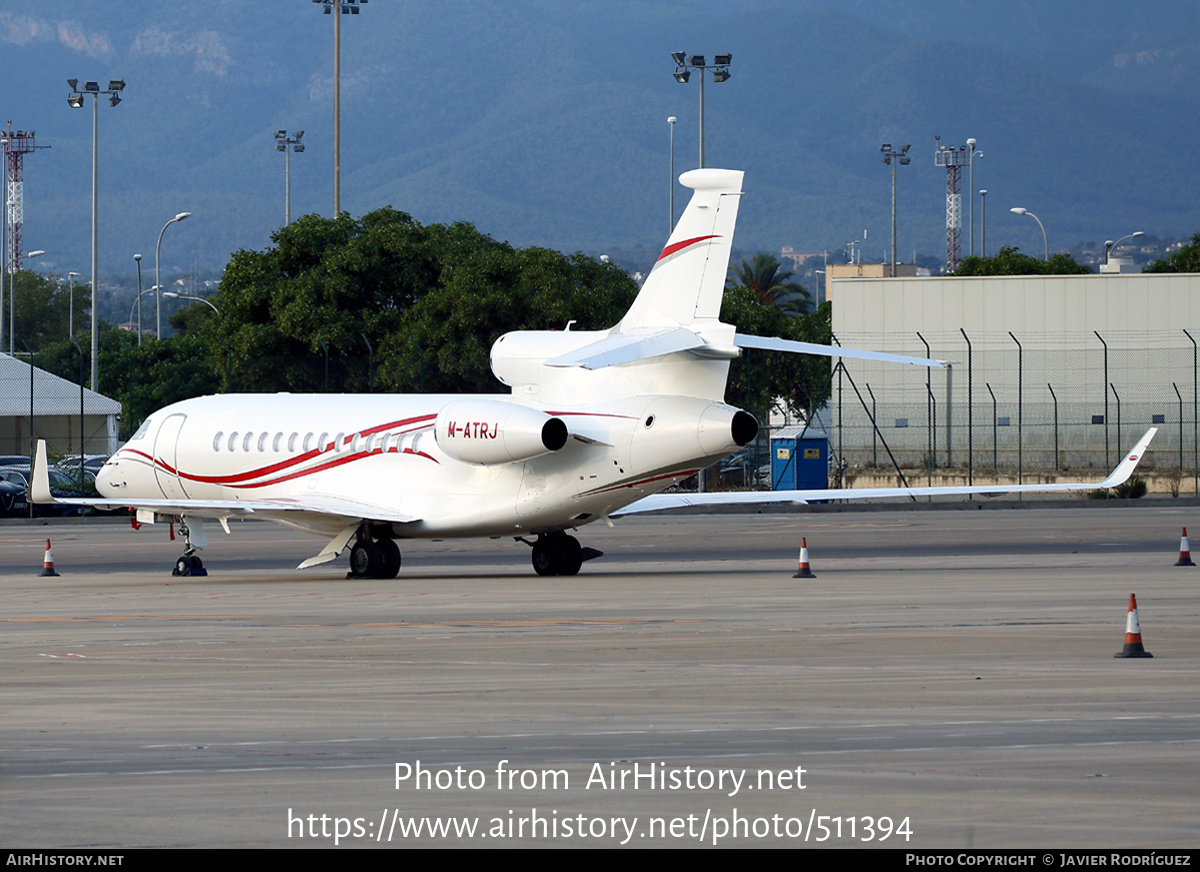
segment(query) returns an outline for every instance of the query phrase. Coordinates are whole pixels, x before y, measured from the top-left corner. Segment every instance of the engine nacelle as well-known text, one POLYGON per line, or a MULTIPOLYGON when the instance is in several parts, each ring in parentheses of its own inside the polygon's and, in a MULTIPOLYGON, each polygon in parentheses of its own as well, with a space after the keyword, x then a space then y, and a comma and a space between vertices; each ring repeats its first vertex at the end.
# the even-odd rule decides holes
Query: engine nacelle
POLYGON ((451 402, 442 408, 435 421, 435 438, 440 449, 453 458, 464 462, 483 465, 500 464, 525 460, 561 449, 567 441, 569 431, 562 420, 540 411, 516 404, 486 400, 463 399, 451 402))

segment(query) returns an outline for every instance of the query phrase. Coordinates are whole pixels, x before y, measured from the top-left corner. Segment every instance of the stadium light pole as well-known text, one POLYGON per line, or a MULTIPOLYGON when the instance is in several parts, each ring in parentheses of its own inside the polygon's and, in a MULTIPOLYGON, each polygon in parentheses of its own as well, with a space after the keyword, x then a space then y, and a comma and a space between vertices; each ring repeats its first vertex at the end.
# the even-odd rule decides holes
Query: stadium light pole
POLYGON ((973 163, 976 158, 982 159, 984 155, 982 151, 976 151, 977 139, 969 138, 965 141, 969 149, 968 161, 969 169, 968 191, 972 193, 969 206, 969 220, 970 224, 969 241, 969 255, 974 257, 974 198, 973 163))
POLYGON ((358 4, 366 4, 369 0, 312 0, 312 2, 323 6, 323 14, 332 14, 334 7, 338 8, 340 14, 334 17, 334 40, 335 44, 334 61, 334 219, 340 215, 340 15, 350 14, 358 15, 360 11, 358 4))
POLYGON ((160 232, 156 246, 156 320, 157 324, 156 333, 157 338, 161 341, 161 297, 160 254, 162 238, 166 230, 171 224, 185 220, 191 216, 191 212, 182 212, 166 222, 160 232))
POLYGON ((907 154, 911 146, 907 144, 903 145, 899 151, 895 150, 889 142, 881 145, 882 162, 891 166, 892 186, 891 243, 891 254, 892 278, 896 276, 897 256, 897 221, 896 198, 896 164, 909 165, 911 161, 907 154))
POLYGON ((305 130, 300 130, 295 132, 289 137, 286 130, 277 130, 275 134, 275 149, 285 153, 285 226, 290 225, 290 157, 292 152, 301 153, 305 150, 305 146, 301 143, 305 130))
POLYGON ((98 97, 102 94, 108 95, 110 107, 114 107, 121 102, 120 92, 125 89, 124 80, 110 80, 106 90, 102 90, 98 82, 86 81, 80 90, 79 79, 66 80, 72 91, 68 98, 68 105, 72 108, 83 108, 85 95, 90 95, 93 101, 92 174, 91 304, 91 389, 96 393, 99 387, 98 352, 98 203, 98 97))
POLYGON ((1013 207, 1009 210, 1015 214, 1022 215, 1026 215, 1033 218, 1040 226, 1043 234, 1045 251, 1045 260, 1049 261, 1048 245, 1048 241, 1045 228, 1039 218, 1033 213, 1022 207, 1013 207))
POLYGON ((688 83, 692 70, 700 70, 699 111, 699 165, 702 169, 705 165, 704 89, 705 70, 711 70, 714 83, 720 83, 728 80, 730 76, 729 68, 732 58, 730 53, 715 54, 713 64, 707 64, 705 56, 701 55, 687 56, 685 52, 677 51, 670 54, 676 65, 674 77, 678 83, 688 83))

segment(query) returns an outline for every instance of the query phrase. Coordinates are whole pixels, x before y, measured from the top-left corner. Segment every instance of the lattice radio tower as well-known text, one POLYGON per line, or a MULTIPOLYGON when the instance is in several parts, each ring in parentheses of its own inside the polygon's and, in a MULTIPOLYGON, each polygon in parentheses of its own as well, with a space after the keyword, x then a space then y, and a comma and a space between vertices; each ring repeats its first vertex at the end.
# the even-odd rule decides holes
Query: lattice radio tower
POLYGON ((946 215, 946 272, 957 269, 960 263, 959 248, 962 221, 961 196, 961 169, 969 163, 970 155, 967 145, 960 147, 940 145, 940 136, 934 136, 939 143, 935 151, 935 164, 940 167, 945 167, 947 172, 946 215))
POLYGON ((0 149, 6 157, 6 184, 5 189, 9 206, 6 214, 8 249, 7 264, 10 273, 21 269, 22 255, 22 247, 21 230, 23 222, 23 155, 48 146, 36 146, 35 141, 35 131, 12 130, 12 122, 8 121, 6 129, 0 131, 0 149))

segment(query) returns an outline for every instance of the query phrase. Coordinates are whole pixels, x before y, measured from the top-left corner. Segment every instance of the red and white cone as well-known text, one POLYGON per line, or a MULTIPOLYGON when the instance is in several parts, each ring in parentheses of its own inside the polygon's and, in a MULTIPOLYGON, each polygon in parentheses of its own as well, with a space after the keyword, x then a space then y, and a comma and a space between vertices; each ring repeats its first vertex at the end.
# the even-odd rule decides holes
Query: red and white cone
POLYGON ((811 570, 809 562, 809 556, 806 541, 806 537, 802 537, 802 544, 799 555, 798 564, 798 569, 792 578, 815 578, 815 574, 811 570))
POLYGON ((55 571, 54 566, 50 540, 47 538, 45 550, 43 566, 40 577, 56 577, 60 575, 55 571))
POLYGON ((1130 597, 1124 646, 1122 651, 1113 656, 1117 658, 1150 658, 1154 656, 1144 649, 1141 636, 1135 595, 1131 593, 1130 597))
POLYGON ((1196 566, 1190 556, 1190 548, 1187 535, 1186 526, 1182 530, 1180 546, 1179 558, 1174 566, 1196 566))

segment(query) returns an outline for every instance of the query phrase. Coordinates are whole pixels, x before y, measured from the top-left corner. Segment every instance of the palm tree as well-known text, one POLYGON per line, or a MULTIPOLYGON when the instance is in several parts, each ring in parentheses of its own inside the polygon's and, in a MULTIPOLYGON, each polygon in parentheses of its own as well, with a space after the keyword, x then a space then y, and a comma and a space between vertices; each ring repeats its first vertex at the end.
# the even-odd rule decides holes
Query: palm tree
POLYGON ((774 308, 793 317, 813 311, 814 302, 810 293, 799 284, 788 280, 794 274, 790 271, 781 271, 781 264, 773 255, 760 252, 749 261, 743 259, 740 265, 730 267, 730 275, 726 283, 726 288, 744 287, 754 293, 760 304, 774 308))

